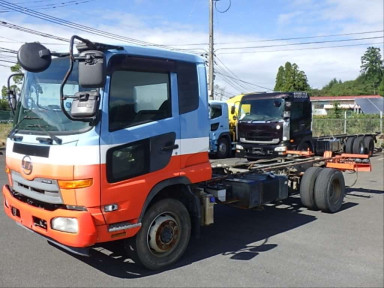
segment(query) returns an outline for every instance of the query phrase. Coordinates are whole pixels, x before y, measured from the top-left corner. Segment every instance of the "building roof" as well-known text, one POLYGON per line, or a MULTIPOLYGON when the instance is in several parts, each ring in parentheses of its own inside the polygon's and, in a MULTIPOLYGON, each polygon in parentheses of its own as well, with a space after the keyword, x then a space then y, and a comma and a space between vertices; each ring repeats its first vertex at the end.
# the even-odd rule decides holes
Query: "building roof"
POLYGON ((355 100, 356 102, 360 107, 360 108, 364 114, 375 114, 384 113, 384 97, 379 97, 381 98, 360 98, 355 100))

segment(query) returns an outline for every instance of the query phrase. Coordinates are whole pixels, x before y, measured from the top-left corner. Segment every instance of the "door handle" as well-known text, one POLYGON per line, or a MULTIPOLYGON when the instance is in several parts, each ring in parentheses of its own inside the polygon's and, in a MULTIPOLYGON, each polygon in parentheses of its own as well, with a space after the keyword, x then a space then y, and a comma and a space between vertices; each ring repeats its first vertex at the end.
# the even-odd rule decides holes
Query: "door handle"
POLYGON ((169 151, 174 150, 179 148, 179 145, 177 144, 173 144, 175 145, 165 146, 160 150, 165 151, 169 151))

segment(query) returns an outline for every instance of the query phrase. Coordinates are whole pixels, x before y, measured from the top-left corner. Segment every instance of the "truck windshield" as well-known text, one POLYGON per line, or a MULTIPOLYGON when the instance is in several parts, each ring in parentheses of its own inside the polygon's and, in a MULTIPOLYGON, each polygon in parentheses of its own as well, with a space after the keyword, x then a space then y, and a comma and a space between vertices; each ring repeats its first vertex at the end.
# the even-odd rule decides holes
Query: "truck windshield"
POLYGON ((284 99, 274 98, 276 99, 268 99, 246 100, 242 101, 240 105, 239 112, 239 116, 240 114, 239 120, 246 121, 274 121, 279 120, 283 118, 284 107, 285 107, 284 99))
MULTIPOLYGON (((15 126, 20 133, 33 131, 37 134, 47 134, 46 130, 55 134, 66 134, 82 132, 90 128, 89 123, 78 121, 72 121, 65 116, 60 106, 60 86, 67 71, 69 66, 69 58, 61 58, 53 59, 49 68, 43 72, 35 73, 27 72, 25 75, 23 86, 17 108, 15 126)), ((73 70, 64 88, 64 95, 68 95, 72 96, 77 92, 85 89, 80 89, 78 82, 78 74, 77 63, 74 63, 73 70)), ((64 107, 69 111, 72 103, 72 99, 67 99, 64 103, 64 107)))

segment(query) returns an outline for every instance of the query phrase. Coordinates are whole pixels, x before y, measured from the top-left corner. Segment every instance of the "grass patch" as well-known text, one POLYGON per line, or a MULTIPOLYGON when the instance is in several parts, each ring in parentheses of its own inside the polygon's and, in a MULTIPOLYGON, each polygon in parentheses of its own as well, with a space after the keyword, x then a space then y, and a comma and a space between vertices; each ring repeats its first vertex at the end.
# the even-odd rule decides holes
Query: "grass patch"
POLYGON ((12 128, 13 123, 0 123, 0 147, 4 146, 6 142, 6 139, 9 132, 12 128))

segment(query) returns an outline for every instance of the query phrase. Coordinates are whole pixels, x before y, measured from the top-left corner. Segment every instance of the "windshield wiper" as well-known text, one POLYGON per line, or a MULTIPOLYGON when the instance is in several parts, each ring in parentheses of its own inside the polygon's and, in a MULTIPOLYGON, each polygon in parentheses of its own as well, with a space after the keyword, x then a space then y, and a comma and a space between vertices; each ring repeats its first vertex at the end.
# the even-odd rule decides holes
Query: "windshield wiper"
MULTIPOLYGON (((8 135, 9 138, 15 140, 15 135, 19 130, 18 128, 23 121, 27 119, 30 120, 37 120, 41 119, 41 118, 34 116, 30 116, 27 114, 15 125, 8 135)), ((42 131, 46 133, 50 138, 50 143, 51 145, 53 140, 54 141, 58 144, 61 145, 62 143, 62 139, 61 139, 45 129, 39 124, 31 124, 26 126, 30 128, 33 127, 37 127, 42 131)), ((39 139, 42 140, 44 139, 39 139)))
POLYGON ((56 141, 55 142, 60 145, 62 144, 62 139, 58 137, 49 131, 44 128, 39 124, 31 124, 26 126, 30 128, 37 127, 42 131, 46 133, 49 137, 49 140, 52 140, 50 141, 45 141, 48 140, 40 137, 37 137, 36 140, 42 140, 46 142, 48 142, 48 144, 52 144, 52 141, 56 141))
POLYGON ((41 118, 29 116, 28 114, 24 116, 13 128, 8 135, 8 138, 13 139, 14 141, 15 135, 18 131, 19 130, 18 128, 23 121, 27 119, 31 119, 29 120, 35 119, 39 119, 41 118))

